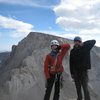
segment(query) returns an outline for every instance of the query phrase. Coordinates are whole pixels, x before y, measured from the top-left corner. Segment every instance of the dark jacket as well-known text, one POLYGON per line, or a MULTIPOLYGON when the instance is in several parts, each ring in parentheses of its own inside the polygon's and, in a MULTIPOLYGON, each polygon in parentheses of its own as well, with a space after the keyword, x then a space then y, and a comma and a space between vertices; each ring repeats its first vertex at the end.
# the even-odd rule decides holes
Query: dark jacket
POLYGON ((71 50, 70 55, 70 71, 71 75, 72 75, 76 74, 73 72, 77 72, 75 71, 80 72, 81 72, 85 70, 91 69, 90 56, 90 51, 96 42, 95 40, 89 40, 85 42, 84 41, 83 46, 80 46, 76 48, 74 45, 74 48, 71 50))

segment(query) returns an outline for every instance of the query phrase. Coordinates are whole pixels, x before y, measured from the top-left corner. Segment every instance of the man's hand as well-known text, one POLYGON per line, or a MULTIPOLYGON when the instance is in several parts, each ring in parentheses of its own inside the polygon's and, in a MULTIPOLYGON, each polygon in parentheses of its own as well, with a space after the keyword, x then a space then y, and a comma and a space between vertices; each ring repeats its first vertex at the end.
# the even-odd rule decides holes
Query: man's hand
POLYGON ((72 79, 74 79, 74 75, 71 75, 72 79))

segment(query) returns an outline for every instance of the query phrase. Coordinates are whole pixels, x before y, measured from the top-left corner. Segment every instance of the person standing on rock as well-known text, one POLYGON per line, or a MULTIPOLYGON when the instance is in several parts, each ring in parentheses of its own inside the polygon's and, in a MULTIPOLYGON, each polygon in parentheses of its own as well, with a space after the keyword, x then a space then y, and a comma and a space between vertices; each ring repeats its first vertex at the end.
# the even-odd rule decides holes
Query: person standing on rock
POLYGON ((64 69, 62 63, 62 61, 65 55, 68 51, 70 47, 70 46, 69 44, 65 44, 59 45, 59 42, 56 40, 52 40, 50 46, 51 44, 51 52, 48 54, 47 54, 44 64, 44 72, 46 79, 46 84, 47 82, 46 86, 46 90, 45 93, 44 100, 48 100, 50 99, 50 95, 52 90, 53 85, 55 84, 54 95, 53 100, 59 100, 60 88, 60 82, 61 74, 63 73, 64 69))
POLYGON ((77 36, 77 37, 74 38, 74 46, 70 53, 70 70, 71 76, 73 79, 74 80, 77 92, 77 96, 78 96, 77 100, 82 100, 82 93, 81 88, 83 88, 84 94, 84 100, 91 100, 90 97, 88 89, 88 70, 91 69, 90 56, 90 51, 95 44, 97 42, 94 40, 89 40, 82 43, 82 39, 81 38, 77 36))

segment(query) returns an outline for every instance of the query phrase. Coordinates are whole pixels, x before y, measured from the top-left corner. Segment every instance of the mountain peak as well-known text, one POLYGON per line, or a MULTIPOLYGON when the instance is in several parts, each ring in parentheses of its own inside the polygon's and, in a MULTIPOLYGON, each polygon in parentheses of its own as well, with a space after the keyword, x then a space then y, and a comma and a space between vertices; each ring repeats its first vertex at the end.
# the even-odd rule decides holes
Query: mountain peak
MULTIPOLYGON (((1 97, 0 100, 39 100, 43 99, 44 94, 45 90, 45 86, 44 88, 45 82, 43 70, 43 66, 45 57, 51 50, 50 45, 50 41, 54 39, 56 39, 61 43, 59 44, 66 43, 72 43, 72 41, 65 38, 63 38, 47 34, 38 32, 30 32, 27 37, 20 41, 17 46, 15 45, 12 46, 12 50, 10 54, 10 58, 6 61, 5 65, 0 68, 0 85, 2 88, 0 88, 0 97, 1 97), (39 96, 37 95, 38 93, 39 95, 39 96), (9 97, 10 99, 7 98, 9 97), (6 93, 5 91, 6 89, 6 93), (2 86, 3 84, 3 87, 2 86)), ((100 77, 100 59, 98 54, 97 51, 99 52, 99 48, 98 51, 96 48, 92 50, 95 52, 91 52, 92 64, 92 70, 90 76, 90 81, 91 87, 90 85, 91 91, 91 96, 93 100, 100 100, 98 98, 100 91, 99 85, 100 85, 99 81, 98 81, 100 77), (94 81, 91 81, 92 80, 94 81)), ((65 81, 64 82, 64 87, 61 92, 61 100, 66 100, 63 98, 67 98, 69 100, 73 100, 76 98, 74 85, 73 84, 70 78, 69 67, 69 54, 67 54, 64 59, 63 61, 64 69, 65 69, 64 76, 65 81)))

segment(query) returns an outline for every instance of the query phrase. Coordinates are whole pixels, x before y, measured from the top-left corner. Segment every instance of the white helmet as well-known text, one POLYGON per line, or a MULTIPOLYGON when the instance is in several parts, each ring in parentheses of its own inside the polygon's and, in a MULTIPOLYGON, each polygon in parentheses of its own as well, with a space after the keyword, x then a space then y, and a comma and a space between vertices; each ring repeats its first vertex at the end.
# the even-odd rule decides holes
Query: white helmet
POLYGON ((59 42, 56 40, 52 40, 50 44, 51 46, 54 45, 58 45, 59 47, 59 42))

